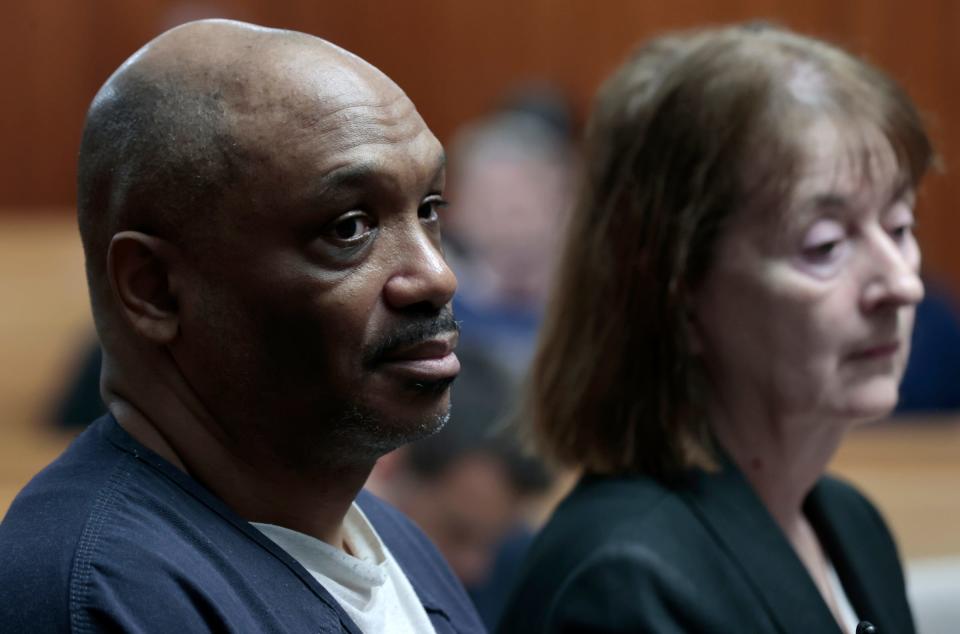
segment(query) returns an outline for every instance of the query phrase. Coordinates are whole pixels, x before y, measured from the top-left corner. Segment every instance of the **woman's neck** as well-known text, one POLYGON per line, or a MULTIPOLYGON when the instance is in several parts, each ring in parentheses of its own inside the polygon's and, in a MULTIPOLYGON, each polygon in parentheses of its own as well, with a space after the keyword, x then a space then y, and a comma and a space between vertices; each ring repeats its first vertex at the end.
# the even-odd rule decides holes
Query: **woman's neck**
POLYGON ((711 419, 713 432, 718 442, 742 472, 770 514, 788 537, 796 535, 803 520, 803 502, 829 464, 849 426, 843 422, 823 420, 808 416, 775 416, 759 407, 723 408, 713 407, 711 419))
POLYGON ((803 513, 804 500, 826 469, 851 423, 798 416, 772 416, 757 408, 728 409, 716 407, 711 418, 713 431, 718 442, 741 471, 784 534, 797 556, 803 564, 834 617, 843 628, 838 602, 829 580, 829 560, 812 526, 803 513))

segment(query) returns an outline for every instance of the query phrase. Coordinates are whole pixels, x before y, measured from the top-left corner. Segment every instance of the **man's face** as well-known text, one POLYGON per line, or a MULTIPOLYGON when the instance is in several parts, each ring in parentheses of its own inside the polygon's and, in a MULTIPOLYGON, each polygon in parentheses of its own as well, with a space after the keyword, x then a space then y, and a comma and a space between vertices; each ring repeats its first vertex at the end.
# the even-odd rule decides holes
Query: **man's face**
POLYGON ((492 155, 466 159, 466 164, 458 171, 459 177, 454 185, 457 203, 454 229, 463 242, 479 255, 484 269, 490 271, 484 278, 500 301, 525 306, 537 306, 545 299, 559 236, 558 228, 569 205, 571 176, 569 166, 559 160, 552 161, 535 154, 523 155, 508 148, 492 155))
POLYGON ((504 466, 496 459, 480 453, 467 455, 457 460, 442 474, 430 480, 419 480, 406 497, 397 501, 401 510, 410 516, 433 541, 460 580, 470 587, 486 581, 500 544, 519 521, 521 500, 512 487, 504 466))
POLYGON ((267 452, 290 464, 370 458, 441 427, 449 409, 449 385, 460 369, 453 351, 458 333, 449 308, 456 282, 441 253, 438 212, 443 205, 444 161, 442 148, 403 93, 385 78, 357 64, 336 63, 327 68, 308 59, 301 65, 287 60, 284 78, 248 88, 251 96, 234 121, 240 145, 227 151, 241 157, 236 183, 225 192, 221 225, 188 257, 192 263, 182 314, 181 336, 172 353, 205 407, 234 444, 267 452))
POLYGON ((696 315, 703 355, 720 404, 734 410, 746 403, 772 418, 797 417, 823 422, 878 418, 888 413, 896 403, 899 383, 908 355, 915 306, 924 294, 918 274, 920 255, 913 233, 912 194, 886 141, 878 133, 862 155, 870 157, 860 166, 835 126, 825 121, 811 127, 806 133, 807 161, 785 209, 752 210, 735 215, 719 240, 714 264, 697 298, 696 315))

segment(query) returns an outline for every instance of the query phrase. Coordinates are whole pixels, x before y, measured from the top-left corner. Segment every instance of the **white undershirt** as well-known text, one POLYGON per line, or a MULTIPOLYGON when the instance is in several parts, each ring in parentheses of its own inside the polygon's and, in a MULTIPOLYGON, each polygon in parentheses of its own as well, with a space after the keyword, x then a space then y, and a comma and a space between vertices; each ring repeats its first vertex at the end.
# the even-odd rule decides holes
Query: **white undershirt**
POLYGON ((276 525, 251 523, 302 565, 335 599, 363 633, 418 634, 435 632, 420 601, 404 573, 358 506, 354 502, 344 519, 343 530, 345 544, 353 556, 314 537, 276 525))
POLYGON ((855 634, 859 620, 844 590, 838 575, 832 563, 827 561, 827 577, 839 611, 843 630, 848 634, 855 634))

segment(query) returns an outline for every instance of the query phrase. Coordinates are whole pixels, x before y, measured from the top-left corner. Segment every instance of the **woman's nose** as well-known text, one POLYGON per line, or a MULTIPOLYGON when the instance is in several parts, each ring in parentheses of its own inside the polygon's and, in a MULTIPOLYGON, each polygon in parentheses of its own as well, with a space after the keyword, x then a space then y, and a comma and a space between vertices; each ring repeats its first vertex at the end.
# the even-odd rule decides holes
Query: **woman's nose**
POLYGON ((866 310, 870 311, 887 307, 896 307, 918 304, 924 297, 924 286, 919 274, 919 249, 911 237, 909 243, 903 244, 897 242, 884 233, 882 238, 878 240, 870 252, 870 261, 866 264, 867 278, 863 293, 863 303, 866 310))

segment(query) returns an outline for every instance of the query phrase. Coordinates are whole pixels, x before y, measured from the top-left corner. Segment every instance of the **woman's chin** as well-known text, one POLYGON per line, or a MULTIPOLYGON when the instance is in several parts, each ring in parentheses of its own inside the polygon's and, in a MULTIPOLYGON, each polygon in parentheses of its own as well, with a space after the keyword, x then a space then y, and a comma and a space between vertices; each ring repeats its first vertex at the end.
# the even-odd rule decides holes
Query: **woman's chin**
POLYGON ((857 423, 871 422, 888 417, 896 406, 899 396, 899 380, 889 379, 878 379, 861 386, 846 395, 843 406, 839 408, 847 418, 851 419, 857 423))

